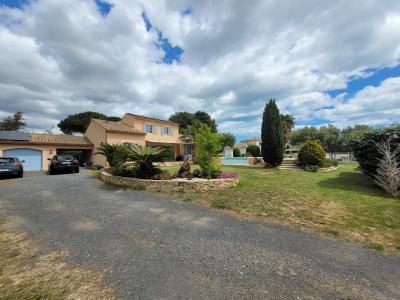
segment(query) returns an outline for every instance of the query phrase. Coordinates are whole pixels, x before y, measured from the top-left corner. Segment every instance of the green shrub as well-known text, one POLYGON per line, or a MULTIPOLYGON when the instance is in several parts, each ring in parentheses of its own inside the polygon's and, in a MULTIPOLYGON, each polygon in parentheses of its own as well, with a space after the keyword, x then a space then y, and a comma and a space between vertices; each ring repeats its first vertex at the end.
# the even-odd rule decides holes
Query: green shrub
POLYGON ((246 149, 246 153, 250 154, 248 155, 254 157, 259 157, 260 155, 260 148, 256 145, 249 145, 246 149))
POLYGON ((240 149, 235 147, 234 149, 233 147, 233 156, 236 157, 240 157, 241 156, 240 149))
POLYGON ((219 134, 212 132, 211 128, 203 124, 199 124, 196 129, 195 143, 196 145, 196 160, 200 167, 202 173, 204 177, 209 178, 215 178, 220 171, 219 166, 215 162, 213 158, 217 155, 221 147, 221 138, 219 134))
POLYGON ((326 153, 322 146, 321 145, 317 140, 309 140, 304 143, 301 147, 298 154, 298 162, 300 166, 322 166, 323 163, 326 158, 326 153))
POLYGON ((124 164, 116 166, 115 166, 111 168, 111 171, 112 175, 116 176, 127 177, 137 177, 138 175, 138 169, 136 165, 132 164, 124 164))
POLYGON ((165 148, 165 160, 168 161, 175 161, 175 152, 170 148, 165 148))
MULTIPOLYGON (((378 144, 390 140, 390 144, 392 149, 396 149, 400 144, 400 127, 394 127, 386 129, 379 130, 369 133, 357 138, 353 139, 350 144, 354 154, 355 158, 358 162, 362 171, 368 178, 373 179, 377 173, 379 162, 381 155, 378 150, 378 144)), ((400 156, 398 161, 400 164, 400 156)))
POLYGON ((318 172, 318 166, 314 165, 308 165, 304 167, 304 170, 308 172, 316 172, 314 173, 318 172))

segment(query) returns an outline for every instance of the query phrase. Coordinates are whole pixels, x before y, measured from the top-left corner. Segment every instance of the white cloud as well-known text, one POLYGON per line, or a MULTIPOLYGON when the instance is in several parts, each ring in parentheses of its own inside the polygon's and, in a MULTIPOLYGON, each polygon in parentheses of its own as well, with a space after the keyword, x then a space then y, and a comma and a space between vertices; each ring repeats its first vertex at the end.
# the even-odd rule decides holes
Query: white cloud
POLYGON ((113 7, 109 15, 103 17, 98 11, 94 1, 72 0, 37 0, 20 10, 0 6, 0 118, 21 109, 26 114, 27 122, 32 129, 47 129, 68 114, 89 110, 99 111, 113 116, 129 112, 165 117, 177 111, 206 110, 216 117, 221 130, 237 133, 257 132, 261 122, 260 118, 266 100, 273 97, 284 112, 294 114, 298 120, 305 122, 321 119, 331 121, 340 126, 356 122, 373 124, 393 122, 400 106, 400 100, 394 96, 399 92, 396 79, 387 79, 379 88, 368 87, 344 104, 341 96, 334 98, 327 96, 323 91, 345 87, 349 76, 367 76, 360 71, 367 68, 398 64, 400 57, 400 3, 396 1, 343 1, 325 2, 308 0, 299 2, 287 1, 197 1, 171 0, 153 1, 111 0, 113 7), (147 32, 141 15, 144 10, 154 26, 160 29, 172 44, 185 48, 181 64, 166 65, 157 63, 165 53, 153 45, 157 38, 155 30, 147 32), (192 14, 183 16, 181 11, 190 5, 192 14))

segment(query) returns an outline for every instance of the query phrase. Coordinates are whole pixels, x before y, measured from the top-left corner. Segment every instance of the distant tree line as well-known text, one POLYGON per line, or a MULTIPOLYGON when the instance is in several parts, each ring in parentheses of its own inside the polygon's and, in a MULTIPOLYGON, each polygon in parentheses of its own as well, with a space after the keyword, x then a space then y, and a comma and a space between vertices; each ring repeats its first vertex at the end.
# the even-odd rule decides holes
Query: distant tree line
POLYGON ((294 145, 299 146, 309 140, 318 140, 324 148, 328 153, 339 152, 348 152, 352 151, 351 146, 351 140, 364 135, 365 134, 374 131, 374 128, 370 127, 366 125, 356 125, 352 127, 341 129, 332 125, 326 125, 328 126, 315 127, 313 126, 309 127, 307 126, 296 130, 292 132, 290 139, 290 144, 294 145))

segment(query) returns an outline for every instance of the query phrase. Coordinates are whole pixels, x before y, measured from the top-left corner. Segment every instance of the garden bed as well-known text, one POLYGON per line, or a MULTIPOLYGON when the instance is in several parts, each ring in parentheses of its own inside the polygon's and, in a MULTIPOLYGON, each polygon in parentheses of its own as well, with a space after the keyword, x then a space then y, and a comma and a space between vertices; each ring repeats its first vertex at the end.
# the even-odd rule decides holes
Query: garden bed
POLYGON ((129 187, 136 189, 143 189, 160 192, 160 191, 167 192, 180 192, 184 191, 193 192, 202 192, 224 190, 228 188, 236 186, 239 182, 239 178, 206 179, 198 178, 189 179, 185 178, 179 178, 168 180, 154 180, 115 176, 103 171, 101 174, 101 180, 105 182, 120 186, 129 187))

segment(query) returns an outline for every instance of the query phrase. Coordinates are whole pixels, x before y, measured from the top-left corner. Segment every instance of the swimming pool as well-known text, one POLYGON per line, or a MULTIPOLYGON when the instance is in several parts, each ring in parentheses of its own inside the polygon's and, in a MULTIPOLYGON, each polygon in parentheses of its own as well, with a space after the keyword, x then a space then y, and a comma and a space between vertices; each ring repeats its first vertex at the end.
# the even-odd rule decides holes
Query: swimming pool
POLYGON ((224 157, 223 159, 222 157, 221 163, 224 165, 249 165, 249 162, 248 157, 224 157))

